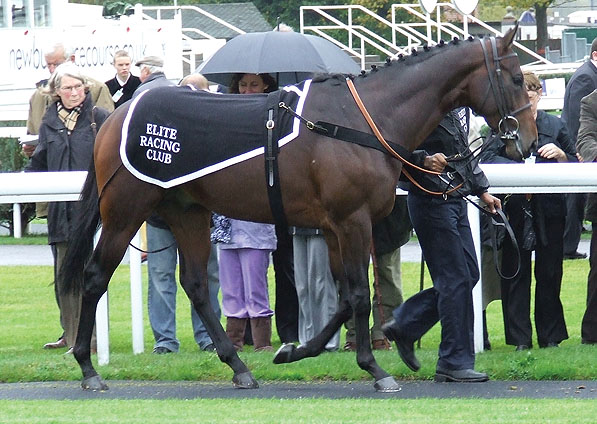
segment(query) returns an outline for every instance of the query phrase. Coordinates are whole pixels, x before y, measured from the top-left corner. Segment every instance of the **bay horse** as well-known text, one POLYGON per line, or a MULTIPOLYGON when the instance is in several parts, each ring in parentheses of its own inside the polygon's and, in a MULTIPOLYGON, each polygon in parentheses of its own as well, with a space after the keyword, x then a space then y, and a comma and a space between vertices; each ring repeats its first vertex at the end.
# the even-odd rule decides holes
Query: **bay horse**
MULTIPOLYGON (((136 232, 154 209, 166 221, 175 236, 181 257, 180 277, 182 286, 204 323, 222 361, 233 369, 233 385, 239 388, 258 388, 258 383, 238 355, 209 304, 206 269, 210 248, 210 217, 212 212, 243 220, 268 223, 274 222, 267 195, 263 154, 171 188, 164 188, 138 179, 122 165, 119 148, 123 124, 130 104, 124 104, 110 116, 97 134, 93 162, 82 192, 80 222, 71 242, 63 270, 64 286, 82 290, 82 308, 74 355, 82 370, 84 389, 103 390, 109 388, 93 367, 90 357, 90 343, 97 303, 136 232), (93 251, 92 238, 101 220, 103 228, 99 241, 93 251)), ((378 365, 372 353, 368 335, 368 319, 370 308, 368 269, 373 224, 392 210, 396 187, 403 164, 391 155, 377 150, 322 135, 303 126, 298 139, 280 148, 278 160, 283 209, 290 225, 323 229, 328 247, 332 273, 340 288, 339 310, 321 333, 303 346, 283 345, 273 358, 276 363, 295 361, 321 354, 327 341, 354 312, 358 365, 372 375, 378 392, 400 391, 399 383, 378 365)), ((509 133, 508 154, 517 161, 528 155, 536 145, 537 133, 517 56, 512 49, 515 27, 501 37, 452 41, 421 49, 375 70, 352 78, 363 103, 384 138, 412 151, 429 135, 448 111, 460 106, 469 106, 494 129, 509 133)), ((310 119, 323 119, 348 128, 371 134, 371 129, 343 80, 331 84, 313 82, 302 115, 310 119)))

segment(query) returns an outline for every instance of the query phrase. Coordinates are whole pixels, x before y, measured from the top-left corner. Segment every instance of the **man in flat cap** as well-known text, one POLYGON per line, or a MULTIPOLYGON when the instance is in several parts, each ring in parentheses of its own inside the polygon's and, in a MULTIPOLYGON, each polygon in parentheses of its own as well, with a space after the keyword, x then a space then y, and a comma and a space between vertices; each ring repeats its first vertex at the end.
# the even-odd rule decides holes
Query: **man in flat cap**
MULTIPOLYGON (((156 212, 153 212, 147 220, 146 233, 148 253, 147 257, 148 271, 148 314, 155 341, 153 353, 158 354, 165 354, 179 351, 179 341, 176 336, 176 282, 177 246, 173 235, 169 227, 156 212)), ((163 86, 174 86, 175 84, 169 81, 162 70, 164 62, 162 58, 157 56, 146 56, 134 64, 140 68, 139 76, 141 83, 133 94, 133 99, 145 90, 163 86)), ((201 321, 192 308, 192 318, 195 337, 200 349, 213 351, 215 348, 209 336, 200 337, 198 325, 201 321)))
POLYGON ((134 99, 139 93, 148 89, 160 86, 171 86, 176 85, 167 79, 163 71, 164 60, 158 56, 146 56, 134 64, 140 68, 140 73, 139 77, 142 83, 137 88, 133 94, 134 99))

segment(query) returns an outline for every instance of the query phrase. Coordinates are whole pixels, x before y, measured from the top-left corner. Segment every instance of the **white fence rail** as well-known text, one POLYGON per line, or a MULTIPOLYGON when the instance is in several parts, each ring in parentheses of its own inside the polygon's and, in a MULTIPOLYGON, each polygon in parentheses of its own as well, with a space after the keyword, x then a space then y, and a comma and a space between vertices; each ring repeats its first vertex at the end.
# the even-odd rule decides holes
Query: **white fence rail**
MULTIPOLYGON (((490 182, 492 193, 520 193, 597 192, 597 163, 565 163, 567 164, 503 165, 481 165, 490 182)), ((55 200, 77 200, 87 172, 53 172, 51 173, 0 173, 0 203, 12 203, 55 200)), ((133 313, 133 353, 143 353, 143 335, 141 265, 140 253, 135 250, 130 250, 131 284, 131 302, 133 313)), ((473 290, 475 317, 475 347, 477 351, 483 350, 482 327, 482 280, 473 290)), ((101 336, 98 329, 98 359, 103 365, 109 360, 107 327, 104 323, 101 336)), ((477 250, 477 254, 480 259, 480 242, 479 213, 472 205, 469 209, 469 218, 477 250)), ((107 307, 98 308, 97 320, 107 323, 108 317, 107 307)))

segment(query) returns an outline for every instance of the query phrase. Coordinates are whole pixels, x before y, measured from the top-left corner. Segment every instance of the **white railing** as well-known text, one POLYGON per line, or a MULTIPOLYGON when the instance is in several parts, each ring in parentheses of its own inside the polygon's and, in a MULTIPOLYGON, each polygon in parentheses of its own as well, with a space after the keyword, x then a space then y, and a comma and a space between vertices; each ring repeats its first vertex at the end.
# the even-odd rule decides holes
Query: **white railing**
MULTIPOLYGON (((15 232, 21 228, 20 203, 55 201, 78 201, 87 173, 86 171, 74 171, 71 172, 0 173, 0 203, 13 203, 13 225, 15 232)), ((133 353, 138 354, 144 352, 143 333, 143 304, 141 266, 141 253, 134 249, 129 249, 130 277, 132 324, 132 341, 133 353)), ((108 308, 107 291, 99 301, 96 313, 96 323, 98 364, 104 365, 109 363, 108 308)), ((136 246, 140 246, 140 237, 137 233, 131 242, 136 246)))
MULTIPOLYGON (((300 6, 300 31, 314 33, 334 43, 359 59, 364 69, 367 51, 376 54, 384 54, 393 59, 400 54, 408 54, 411 50, 424 44, 434 45, 446 34, 449 38, 458 37, 467 37, 469 21, 482 27, 489 33, 500 36, 501 32, 497 30, 471 15, 464 16, 450 3, 438 3, 433 14, 425 14, 419 4, 393 4, 391 8, 391 22, 360 5, 312 6, 300 6), (447 11, 458 13, 463 17, 463 28, 441 19, 447 11), (416 18, 414 22, 397 22, 400 10, 416 18), (380 26, 388 28, 391 33, 390 39, 383 38, 377 33, 380 26), (338 40, 339 38, 347 39, 346 43, 338 40)), ((515 47, 534 57, 538 62, 550 64, 551 62, 518 42, 514 42, 515 47)))
POLYGON ((183 53, 182 61, 188 64, 192 72, 195 69, 197 64, 202 58, 197 59, 196 54, 193 49, 193 44, 197 41, 187 34, 193 33, 209 40, 215 40, 216 38, 210 34, 198 28, 182 27, 182 13, 188 14, 193 13, 201 15, 225 27, 238 34, 244 34, 245 31, 204 10, 199 7, 190 5, 172 6, 143 6, 139 3, 135 8, 135 15, 147 20, 158 20, 162 19, 162 12, 168 11, 174 14, 175 19, 179 19, 181 23, 181 32, 183 45, 190 46, 189 50, 183 53), (155 12, 155 17, 148 15, 148 12, 155 12))
MULTIPOLYGON (((442 33, 446 33, 450 38, 455 37, 468 37, 469 33, 468 29, 469 21, 478 25, 483 28, 489 33, 498 36, 504 35, 501 32, 475 17, 471 15, 465 15, 460 14, 452 3, 438 3, 433 14, 435 18, 434 20, 431 15, 424 14, 419 4, 392 4, 392 24, 398 26, 407 26, 413 29, 425 27, 425 35, 424 40, 429 44, 436 44, 442 37, 442 33), (415 23, 397 23, 396 18, 398 10, 403 10, 423 20, 425 24, 415 23), (463 16, 463 28, 446 21, 442 21, 442 17, 448 11, 455 12, 463 16), (432 27, 436 32, 436 40, 432 39, 432 27)), ((540 63, 551 64, 551 62, 542 56, 515 41, 513 44, 517 48, 533 57, 540 63)), ((395 38, 393 33, 393 40, 395 38)))
MULTIPOLYGON (((198 7, 189 5, 182 5, 180 6, 141 6, 140 11, 142 15, 143 19, 154 20, 158 20, 162 19, 161 14, 164 11, 169 11, 179 15, 183 11, 194 12, 204 16, 218 23, 239 34, 244 34, 245 31, 198 7), (151 11, 156 12, 156 19, 146 13, 151 11)), ((211 39, 215 39, 214 37, 202 31, 191 28, 183 28, 183 30, 196 31, 206 38, 211 39)), ((135 13, 137 13, 137 9, 135 9, 135 13)))
MULTIPOLYGON (((480 165, 491 183, 490 193, 542 193, 597 192, 597 163, 566 163, 564 164, 544 164, 526 165, 486 164, 480 165)), ((77 200, 87 172, 54 172, 52 173, 0 173, 0 203, 28 202, 54 200, 77 200)), ((133 353, 143 353, 143 328, 142 305, 141 266, 140 252, 130 248, 131 302, 133 313, 133 353)), ((108 343, 107 308, 103 299, 95 318, 102 321, 102 325, 98 327, 98 360, 103 364, 107 363, 109 358, 108 343)), ((477 351, 483 351, 482 324, 482 280, 473 290, 475 318, 475 347, 477 351)), ((478 210, 471 205, 469 209, 469 218, 480 264, 480 227, 478 210)), ((138 244, 138 239, 132 242, 138 244)))

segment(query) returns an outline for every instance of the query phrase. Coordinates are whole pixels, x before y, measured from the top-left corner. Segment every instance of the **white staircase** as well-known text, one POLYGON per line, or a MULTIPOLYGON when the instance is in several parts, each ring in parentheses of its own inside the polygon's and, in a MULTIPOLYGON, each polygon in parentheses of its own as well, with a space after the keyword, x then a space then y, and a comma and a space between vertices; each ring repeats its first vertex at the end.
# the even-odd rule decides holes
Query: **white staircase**
MULTIPOLYGON (((392 4, 391 9, 391 21, 377 15, 361 5, 315 6, 300 6, 300 32, 305 33, 313 33, 329 40, 360 60, 362 69, 366 69, 366 57, 372 54, 394 58, 401 54, 409 54, 412 49, 426 44, 433 45, 443 39, 468 37, 468 23, 474 23, 486 29, 487 33, 499 36, 501 33, 482 21, 470 15, 463 15, 450 3, 438 3, 432 14, 425 14, 418 4, 392 4), (462 28, 447 21, 444 16, 458 14, 464 22, 462 28)), ((551 62, 515 41, 515 47, 529 54, 540 63, 550 64, 551 62)))

